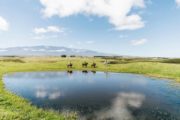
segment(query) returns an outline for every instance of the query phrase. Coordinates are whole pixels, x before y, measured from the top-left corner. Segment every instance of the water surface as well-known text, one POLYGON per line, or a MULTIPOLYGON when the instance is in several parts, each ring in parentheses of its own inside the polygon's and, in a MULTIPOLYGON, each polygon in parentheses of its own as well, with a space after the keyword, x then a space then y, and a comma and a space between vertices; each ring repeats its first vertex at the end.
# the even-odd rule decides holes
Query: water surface
POLYGON ((6 89, 14 93, 27 99, 37 106, 43 108, 54 109, 60 111, 74 111, 78 112, 80 119, 99 120, 180 120, 180 84, 169 80, 160 80, 139 75, 120 73, 94 72, 89 71, 89 72, 74 71, 72 72, 38 72, 16 73, 5 75, 3 80, 5 84, 6 89))

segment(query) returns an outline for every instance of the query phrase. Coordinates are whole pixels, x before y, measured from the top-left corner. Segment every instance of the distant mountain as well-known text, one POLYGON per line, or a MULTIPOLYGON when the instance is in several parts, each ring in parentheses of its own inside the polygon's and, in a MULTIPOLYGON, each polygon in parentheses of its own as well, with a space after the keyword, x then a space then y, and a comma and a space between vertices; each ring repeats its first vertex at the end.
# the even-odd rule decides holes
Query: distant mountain
POLYGON ((63 47, 51 46, 34 46, 30 47, 12 47, 8 48, 0 49, 0 56, 59 56, 64 54, 67 55, 89 56, 98 56, 107 55, 109 54, 102 53, 95 51, 83 49, 79 49, 63 47))

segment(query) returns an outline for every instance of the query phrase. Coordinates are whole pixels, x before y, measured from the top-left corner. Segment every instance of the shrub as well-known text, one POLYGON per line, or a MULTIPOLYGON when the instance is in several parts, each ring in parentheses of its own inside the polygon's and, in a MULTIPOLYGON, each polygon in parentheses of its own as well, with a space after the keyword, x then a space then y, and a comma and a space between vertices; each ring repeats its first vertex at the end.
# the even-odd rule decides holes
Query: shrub
POLYGON ((0 61, 5 62, 12 62, 21 63, 25 63, 23 60, 19 59, 7 58, 9 59, 4 59, 0 60, 0 61))
POLYGON ((70 55, 70 57, 77 57, 74 55, 70 55))
POLYGON ((68 56, 64 55, 61 55, 61 57, 66 58, 68 56))
POLYGON ((163 63, 169 63, 180 64, 180 59, 166 59, 168 60, 164 60, 163 63))

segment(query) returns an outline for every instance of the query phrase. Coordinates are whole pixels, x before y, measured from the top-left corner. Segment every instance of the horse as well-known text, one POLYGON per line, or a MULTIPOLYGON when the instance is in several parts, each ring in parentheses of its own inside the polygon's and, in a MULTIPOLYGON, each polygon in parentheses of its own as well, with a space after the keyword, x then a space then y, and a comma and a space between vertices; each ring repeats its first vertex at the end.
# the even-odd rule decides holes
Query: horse
POLYGON ((83 64, 82 62, 82 67, 86 67, 87 69, 88 64, 89 63, 85 62, 83 64))
POLYGON ((72 63, 68 63, 70 64, 67 64, 67 68, 72 68, 73 64, 72 63))
POLYGON ((96 68, 96 63, 92 63, 91 67, 96 68))

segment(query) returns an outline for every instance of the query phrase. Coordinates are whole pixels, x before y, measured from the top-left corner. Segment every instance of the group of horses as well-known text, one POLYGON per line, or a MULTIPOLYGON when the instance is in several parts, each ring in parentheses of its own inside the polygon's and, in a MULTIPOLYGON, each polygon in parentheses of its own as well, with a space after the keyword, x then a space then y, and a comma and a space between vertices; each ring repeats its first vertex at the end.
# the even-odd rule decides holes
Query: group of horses
MULTIPOLYGON (((82 65, 83 68, 87 68, 88 66, 88 62, 83 62, 82 65)), ((74 65, 70 62, 71 63, 67 64, 67 68, 72 68, 73 66, 74 65)), ((97 67, 96 63, 93 62, 91 65, 92 68, 96 68, 97 67)))

